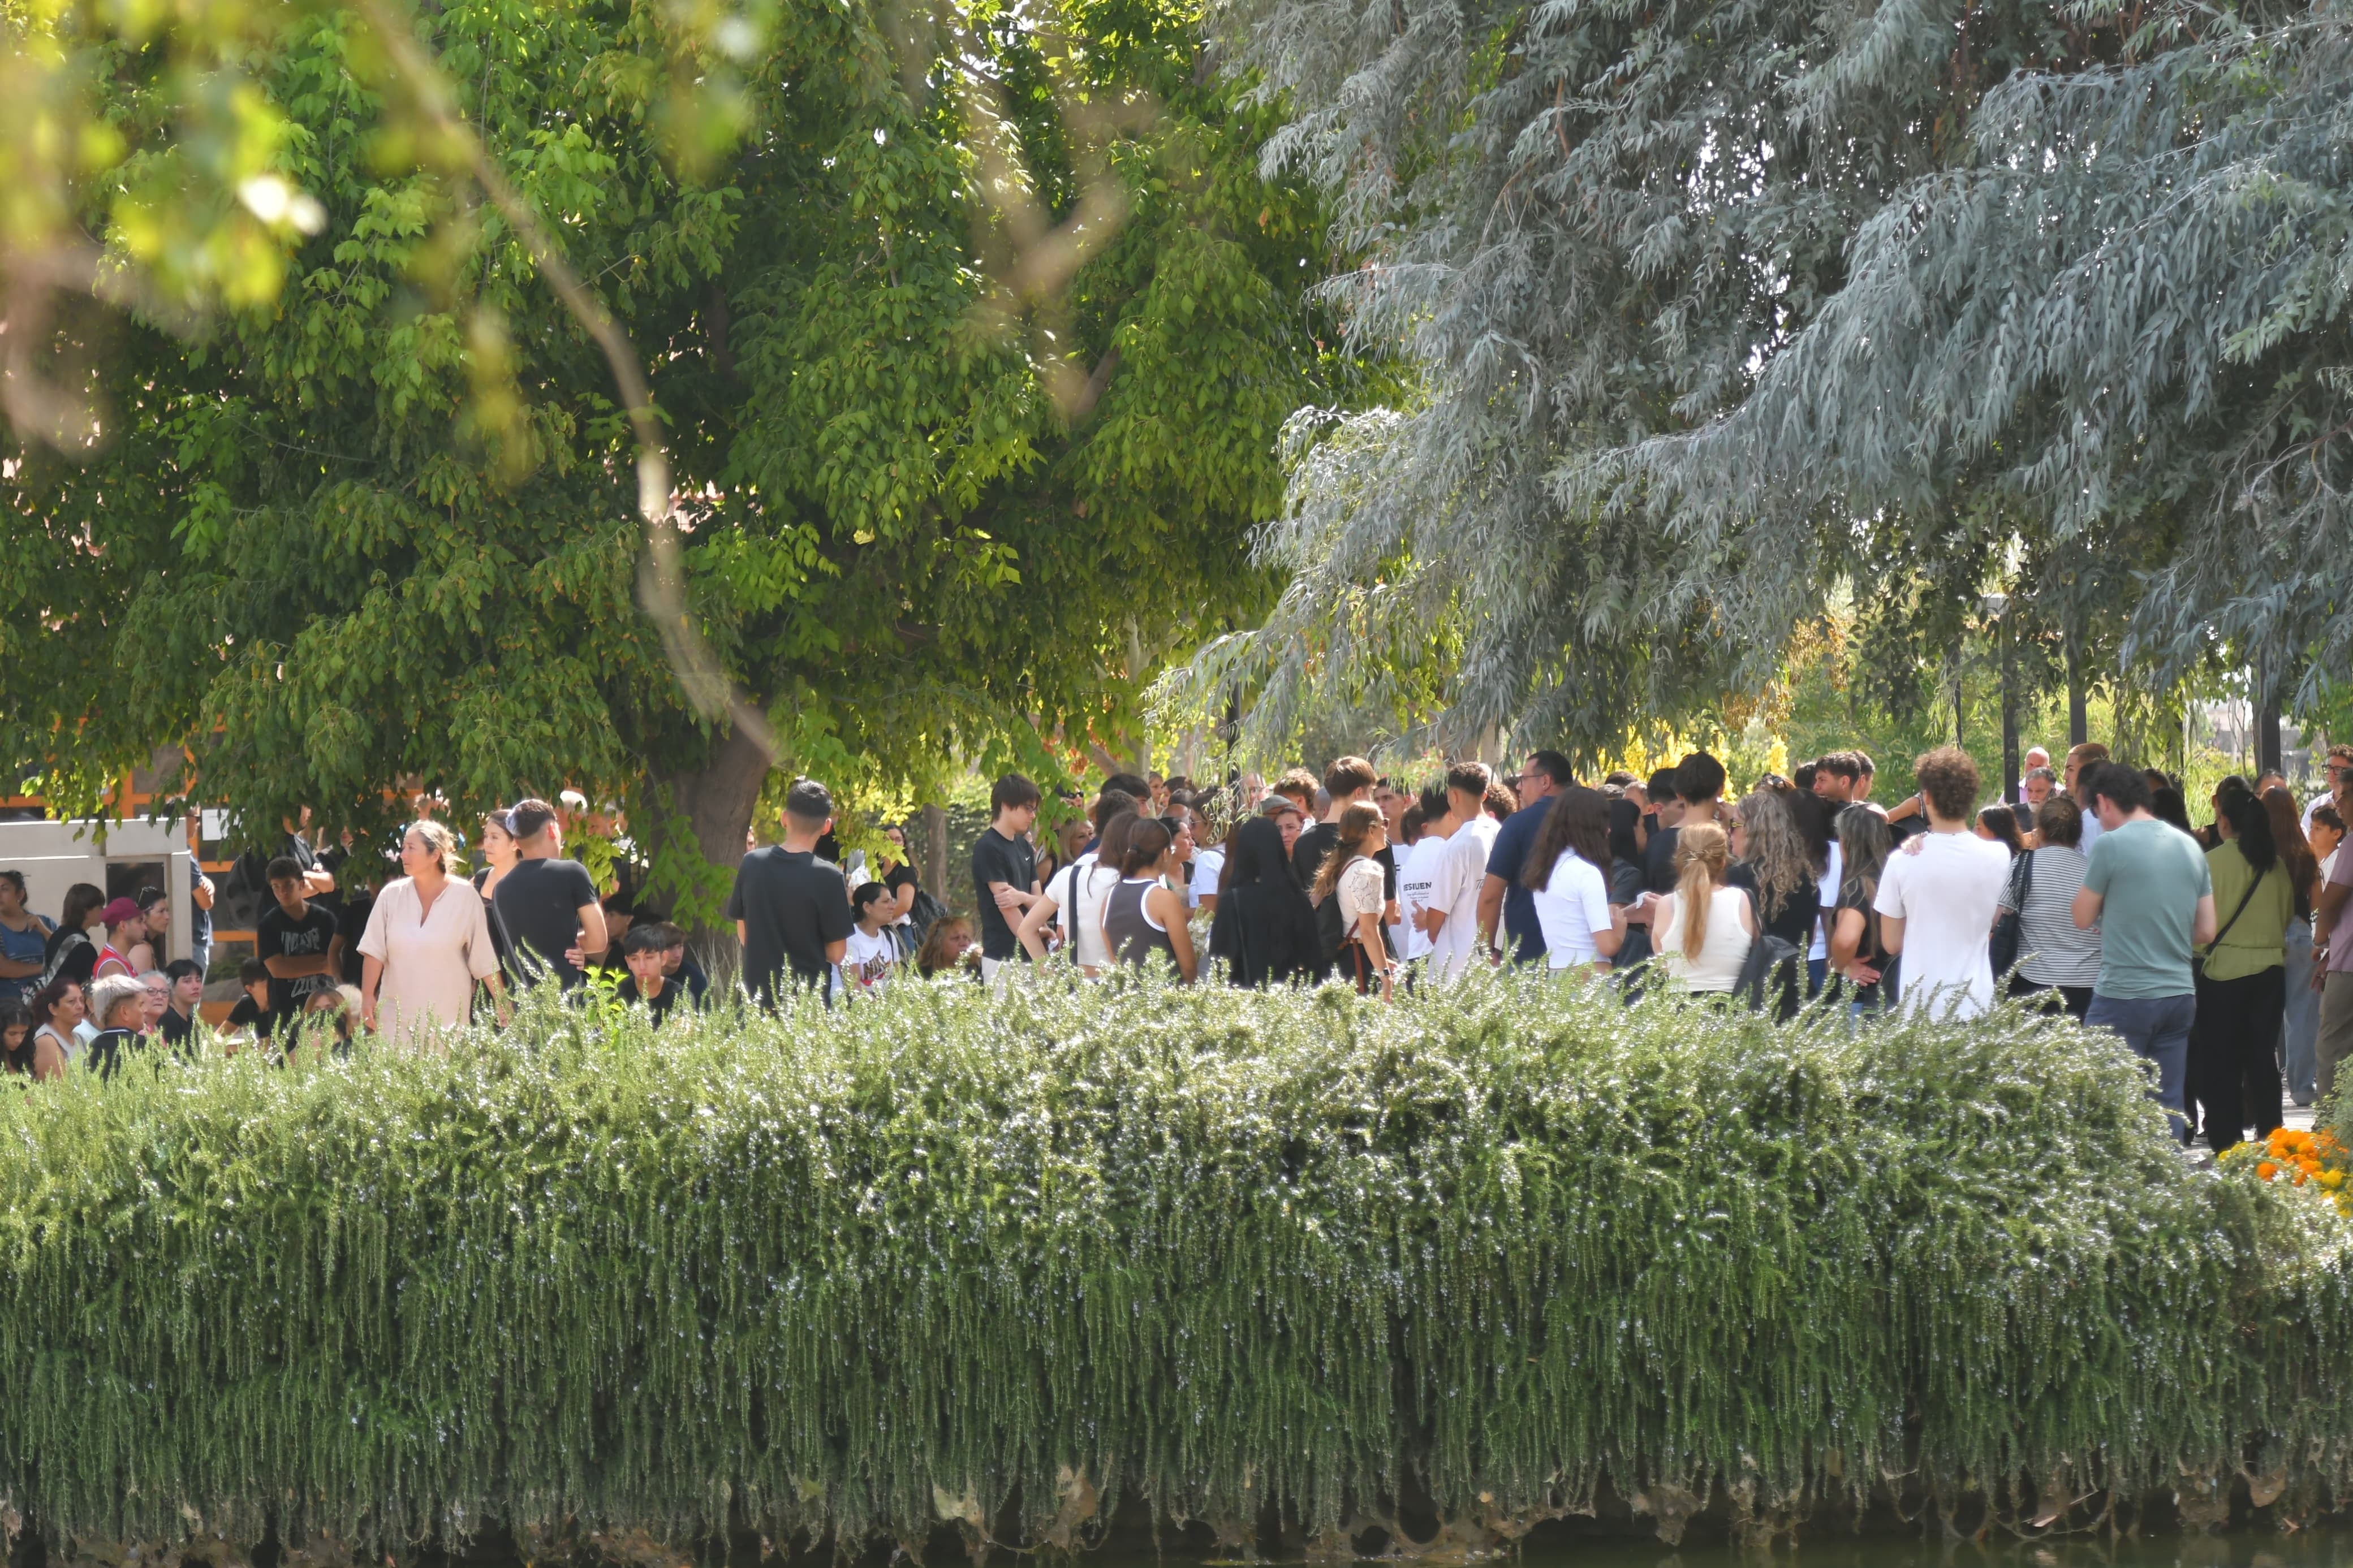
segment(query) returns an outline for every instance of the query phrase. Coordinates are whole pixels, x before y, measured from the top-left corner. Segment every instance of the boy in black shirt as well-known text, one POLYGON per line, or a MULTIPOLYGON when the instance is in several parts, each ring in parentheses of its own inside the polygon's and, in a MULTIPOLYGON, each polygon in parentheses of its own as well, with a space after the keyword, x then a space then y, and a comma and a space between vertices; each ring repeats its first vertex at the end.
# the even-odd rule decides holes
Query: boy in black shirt
POLYGON ((817 842, 830 829, 833 810, 829 791, 814 780, 799 779, 789 789, 784 811, 785 844, 750 851, 741 863, 725 910, 744 947, 744 981, 762 1005, 772 1005, 788 970, 791 984, 822 988, 830 1001, 832 968, 841 960, 852 923, 846 883, 838 868, 816 856, 817 842))
POLYGON ((507 963, 514 984, 527 985, 552 973, 566 991, 582 984, 583 969, 569 955, 576 950, 589 966, 600 961, 608 946, 604 912, 592 879, 578 862, 558 857, 560 839, 554 808, 540 799, 525 799, 511 809, 508 820, 521 857, 493 890, 492 903, 509 939, 507 963))
POLYGON ((233 1007, 226 1021, 228 1030, 250 1029, 256 1040, 267 1040, 276 1028, 276 1016, 270 1007, 271 977, 265 963, 257 956, 240 961, 238 977, 246 994, 233 1007))
POLYGON ((643 1003, 657 1025, 664 1021, 673 1009, 688 998, 685 986, 670 980, 665 973, 664 926, 649 924, 633 926, 621 942, 629 977, 621 982, 615 994, 620 1003, 643 1003))
POLYGON ((335 987, 341 973, 343 942, 333 914, 307 900, 303 868, 291 858, 280 857, 269 862, 266 877, 276 903, 263 914, 257 926, 257 949, 270 976, 270 1010, 277 1019, 286 1020, 300 1013, 312 993, 335 987))
POLYGON ((978 837, 972 854, 972 868, 981 928, 984 981, 995 984, 1000 966, 1011 961, 1019 950, 1013 925, 1039 897, 1035 847, 1026 836, 1035 822, 1041 795, 1036 784, 1019 774, 1007 774, 992 786, 992 826, 978 837))

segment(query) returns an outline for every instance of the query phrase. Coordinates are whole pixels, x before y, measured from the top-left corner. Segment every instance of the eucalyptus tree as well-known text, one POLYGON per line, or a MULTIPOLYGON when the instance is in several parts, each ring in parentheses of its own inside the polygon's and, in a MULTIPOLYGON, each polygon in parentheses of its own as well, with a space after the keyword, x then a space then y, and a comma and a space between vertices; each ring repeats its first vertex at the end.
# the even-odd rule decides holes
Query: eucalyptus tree
POLYGON ((717 10, 544 0, 452 0, 391 21, 374 4, 269 9, 213 79, 164 66, 212 12, 128 43, 73 8, 8 14, 12 31, 63 60, 158 57, 156 68, 81 72, 88 122, 122 130, 50 184, 142 284, 226 234, 264 264, 168 311, 153 288, 55 297, 35 362, 73 418, 12 403, 6 488, 16 522, 0 549, 0 757, 64 802, 90 803, 125 763, 185 739, 205 791, 266 827, 298 802, 364 827, 404 784, 470 805, 566 785, 621 800, 681 892, 736 858, 770 763, 920 779, 956 753, 1055 766, 1039 734, 1118 733, 1142 664, 1264 601, 1269 579, 1243 557, 1245 529, 1278 503, 1277 429, 1298 403, 1324 396, 1307 259, 1321 250, 1316 203, 1296 182, 1261 180, 1254 155, 1272 116, 1203 68, 1196 16, 1166 0, 1099 0, 1039 8, 867 5, 717 10), (228 184, 183 170, 213 226, 151 245, 142 173, 193 155, 174 132, 230 89, 271 132, 228 184), (643 362, 644 398, 615 378, 621 342, 643 362))
POLYGON ((1818 486, 1769 539, 1706 507, 1647 508, 1643 476, 1609 459, 1644 441, 1696 429, 1743 404, 1762 374, 1849 284, 1853 237, 1894 194, 1975 158, 1968 118, 1987 91, 2028 71, 2078 70, 2124 52, 2116 6, 1900 0, 1880 5, 1598 0, 1261 0, 1225 14, 1240 53, 1294 111, 1265 153, 1269 169, 1303 173, 1334 195, 1336 239, 1359 263, 1329 285, 1356 349, 1401 352, 1419 374, 1416 395, 1384 408, 1293 426, 1299 455, 1284 515, 1259 546, 1294 575, 1265 633, 1214 644, 1198 668, 1219 682, 1264 681, 1269 727, 1303 689, 1339 679, 1381 701, 1413 685, 1439 691, 1428 733, 1459 742, 1498 724, 1599 752, 1642 717, 1669 721, 1771 671, 1790 628, 1841 577, 1882 609, 1921 599, 1916 583, 1883 584, 1887 563, 1925 560, 1934 577, 1964 580, 2007 528, 1963 468, 1903 503, 1860 514, 1818 486))

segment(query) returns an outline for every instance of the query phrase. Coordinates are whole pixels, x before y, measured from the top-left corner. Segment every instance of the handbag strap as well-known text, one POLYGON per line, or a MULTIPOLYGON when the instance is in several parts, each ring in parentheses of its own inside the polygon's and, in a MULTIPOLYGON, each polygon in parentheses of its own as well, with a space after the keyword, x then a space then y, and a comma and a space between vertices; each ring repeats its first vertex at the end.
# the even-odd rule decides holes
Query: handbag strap
POLYGON ((2262 876, 2253 878, 2248 888, 2230 919, 2225 921, 2207 947, 2210 953, 2221 943, 2223 938, 2250 903, 2255 892, 2271 874, 2267 871, 2262 876))

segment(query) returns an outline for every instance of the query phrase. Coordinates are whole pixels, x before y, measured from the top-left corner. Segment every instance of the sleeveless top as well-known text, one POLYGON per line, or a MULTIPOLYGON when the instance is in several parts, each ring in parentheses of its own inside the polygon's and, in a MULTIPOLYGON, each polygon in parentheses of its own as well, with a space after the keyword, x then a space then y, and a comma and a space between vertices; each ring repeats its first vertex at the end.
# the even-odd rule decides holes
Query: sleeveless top
POLYGON ((1176 955, 1166 928, 1154 921, 1143 900, 1151 889, 1159 885, 1157 879, 1123 879, 1105 900, 1103 925, 1106 943, 1120 963, 1144 966, 1154 951, 1166 955, 1173 967, 1176 955))
POLYGON ((1673 922, 1657 932, 1654 948, 1664 963, 1668 974, 1686 990, 1700 993, 1727 993, 1733 990, 1744 967, 1752 938, 1742 927, 1741 915, 1749 895, 1739 888, 1715 888, 1709 910, 1703 948, 1695 960, 1686 960, 1683 951, 1684 912, 1678 899, 1673 922))

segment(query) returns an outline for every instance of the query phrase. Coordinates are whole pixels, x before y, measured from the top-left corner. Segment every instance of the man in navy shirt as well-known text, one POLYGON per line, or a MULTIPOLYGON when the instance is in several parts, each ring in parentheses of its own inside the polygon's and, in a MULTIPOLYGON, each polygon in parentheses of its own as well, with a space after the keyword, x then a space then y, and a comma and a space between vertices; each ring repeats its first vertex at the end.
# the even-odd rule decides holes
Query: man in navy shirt
POLYGON ((1522 885, 1522 874, 1553 797, 1574 783, 1574 773, 1567 758, 1556 751, 1539 750, 1528 752, 1525 764, 1514 784, 1520 806, 1500 827, 1488 860, 1478 907, 1479 934, 1504 956, 1521 963, 1540 963, 1546 959, 1546 947, 1531 890, 1522 885), (1508 941, 1494 944, 1499 915, 1508 941))

